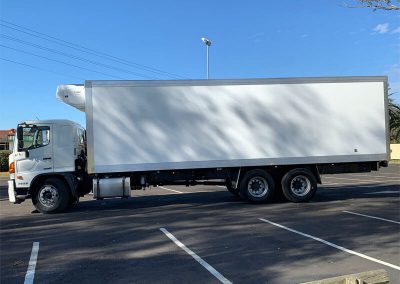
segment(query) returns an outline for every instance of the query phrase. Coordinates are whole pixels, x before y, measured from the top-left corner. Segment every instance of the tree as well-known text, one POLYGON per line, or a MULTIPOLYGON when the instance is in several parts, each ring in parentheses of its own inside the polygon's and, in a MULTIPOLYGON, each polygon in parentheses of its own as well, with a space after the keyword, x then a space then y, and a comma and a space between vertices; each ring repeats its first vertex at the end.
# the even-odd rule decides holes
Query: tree
POLYGON ((400 10, 400 0, 392 1, 394 0, 355 0, 360 4, 356 6, 345 5, 350 8, 370 8, 374 10, 372 11, 381 10, 400 10), (397 2, 394 5, 393 2, 397 2))
POLYGON ((396 104, 390 96, 394 94, 393 93, 389 95, 388 109, 389 117, 390 137, 391 142, 394 143, 400 143, 400 105, 396 104))

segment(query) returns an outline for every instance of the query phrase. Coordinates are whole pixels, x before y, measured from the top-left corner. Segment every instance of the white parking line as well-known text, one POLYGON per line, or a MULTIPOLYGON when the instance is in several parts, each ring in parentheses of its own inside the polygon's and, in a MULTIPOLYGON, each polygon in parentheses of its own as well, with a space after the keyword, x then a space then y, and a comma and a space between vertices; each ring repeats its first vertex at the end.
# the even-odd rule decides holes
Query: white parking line
POLYGON ((163 189, 166 190, 181 194, 185 192, 183 192, 179 191, 167 188, 162 186, 158 186, 158 187, 163 189))
POLYGON ((386 173, 378 172, 375 174, 371 174, 373 175, 380 176, 384 175, 382 176, 387 176, 385 175, 392 177, 398 177, 399 174, 393 173, 386 173))
POLYGON ((365 194, 400 194, 400 191, 380 191, 376 192, 372 192, 364 193, 365 194))
POLYGON ((391 220, 378 217, 367 215, 362 214, 349 211, 342 211, 342 212, 355 215, 361 216, 369 218, 381 220, 393 223, 400 224, 400 222, 395 221, 391 220))
POLYGON ((400 182, 400 178, 399 180, 398 175, 396 176, 397 175, 384 176, 374 175, 358 174, 352 174, 349 176, 354 177, 363 177, 378 178, 385 179, 392 178, 400 182))
POLYGON ((322 185, 333 185, 350 186, 364 185, 375 186, 382 186, 397 185, 397 184, 392 182, 390 183, 382 183, 384 182, 379 183, 375 183, 371 184, 371 182, 330 182, 322 180, 322 185))
POLYGON ((332 243, 308 234, 303 233, 301 232, 287 227, 270 221, 262 218, 258 219, 262 221, 278 227, 292 232, 317 241, 345 252, 355 255, 374 262, 393 268, 400 271, 400 266, 397 266, 393 264, 386 262, 380 260, 354 251, 332 243))
POLYGON ((384 181, 380 180, 376 180, 368 179, 370 180, 364 179, 356 179, 350 178, 334 177, 330 177, 324 176, 323 179, 327 178, 343 180, 347 180, 363 182, 399 182, 400 180, 398 179, 387 179, 384 181))
POLYGON ((27 272, 25 278, 24 284, 31 284, 33 283, 36 265, 39 248, 39 242, 34 242, 33 244, 30 258, 27 272))
MULTIPOLYGON (((338 188, 345 188, 364 187, 369 188, 374 187, 387 186, 389 185, 378 185, 380 184, 374 185, 364 185, 356 183, 349 184, 337 183, 323 183, 322 186, 325 187, 323 186, 329 187, 331 185, 336 185, 333 187, 338 188)), ((371 183, 367 183, 365 184, 369 184, 371 183)))
POLYGON ((191 256, 200 264, 205 268, 222 283, 229 284, 233 283, 227 279, 210 265, 200 257, 182 243, 177 239, 170 233, 169 233, 167 229, 163 228, 159 229, 171 240, 179 247, 182 249, 191 256))
MULTIPOLYGON (((209 193, 216 192, 216 191, 208 190, 199 190, 183 192, 175 190, 161 186, 156 186, 165 190, 171 191, 179 194, 186 194, 203 193, 209 193)), ((218 192, 222 192, 220 191, 218 191, 218 192)))

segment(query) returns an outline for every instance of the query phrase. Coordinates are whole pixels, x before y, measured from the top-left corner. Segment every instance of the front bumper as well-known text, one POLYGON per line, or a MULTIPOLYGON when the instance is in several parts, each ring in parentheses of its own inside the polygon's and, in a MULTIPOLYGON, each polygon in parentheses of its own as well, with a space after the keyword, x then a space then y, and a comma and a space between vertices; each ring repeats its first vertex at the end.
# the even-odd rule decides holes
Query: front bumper
POLYGON ((29 192, 29 188, 16 188, 15 185, 15 181, 13 180, 9 180, 8 183, 8 193, 9 201, 14 204, 23 202, 25 199, 30 198, 29 192))
POLYGON ((9 201, 12 203, 16 203, 16 199, 15 184, 14 180, 9 180, 8 183, 8 193, 9 201))

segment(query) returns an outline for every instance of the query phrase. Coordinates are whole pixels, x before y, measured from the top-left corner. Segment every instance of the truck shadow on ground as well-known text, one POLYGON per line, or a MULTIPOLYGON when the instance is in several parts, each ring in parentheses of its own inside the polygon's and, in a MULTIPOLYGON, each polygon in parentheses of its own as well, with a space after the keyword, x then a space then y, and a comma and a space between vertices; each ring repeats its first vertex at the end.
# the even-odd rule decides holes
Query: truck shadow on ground
MULTIPOLYGON (((260 206, 264 207, 269 205, 288 204, 292 204, 284 198, 282 193, 276 194, 271 202, 264 204, 251 204, 233 195, 226 191, 194 192, 179 194, 154 195, 138 196, 123 200, 119 199, 91 200, 82 201, 72 207, 70 211, 77 212, 91 210, 135 209, 150 208, 155 207, 175 205, 205 204, 228 205, 248 204, 248 206, 260 206)), ((376 188, 355 187, 349 188, 320 188, 313 199, 310 203, 316 203, 333 202, 358 198, 367 199, 393 197, 400 197, 400 185, 380 185, 376 188)), ((376 186, 376 184, 365 184, 368 186, 376 186)))
MULTIPOLYGON (((156 192, 155 195, 135 195, 135 191, 133 191, 133 197, 126 199, 115 198, 100 200, 87 200, 87 197, 69 209, 70 212, 76 212, 92 210, 133 209, 147 208, 179 204, 224 204, 222 203, 242 204, 247 202, 225 191, 195 192, 190 192, 179 194, 164 194, 158 195, 156 192)), ((400 185, 364 184, 363 187, 348 187, 344 188, 338 187, 323 187, 319 188, 315 196, 311 202, 326 202, 344 200, 359 198, 366 199, 384 197, 400 197, 400 185)), ((276 192, 274 198, 269 203, 263 204, 248 204, 255 206, 268 206, 268 204, 281 204, 289 203, 284 197, 281 192, 276 192)), ((4 201, 8 200, 8 193, 6 187, 0 187, 0 201, 4 201)), ((30 199, 24 202, 31 202, 30 199)))

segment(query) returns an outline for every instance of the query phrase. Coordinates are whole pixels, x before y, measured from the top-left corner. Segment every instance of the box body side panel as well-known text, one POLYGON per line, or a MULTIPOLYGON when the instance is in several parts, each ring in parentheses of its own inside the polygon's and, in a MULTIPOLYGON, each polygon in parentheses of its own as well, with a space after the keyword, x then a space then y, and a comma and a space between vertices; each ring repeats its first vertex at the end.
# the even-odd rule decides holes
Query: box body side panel
POLYGON ((86 95, 88 139, 89 173, 195 168, 249 166, 277 164, 349 162, 387 160, 387 132, 385 102, 385 81, 376 82, 343 82, 274 84, 212 85, 165 85, 147 86, 142 84, 136 85, 95 85, 89 88, 90 96, 86 95))

